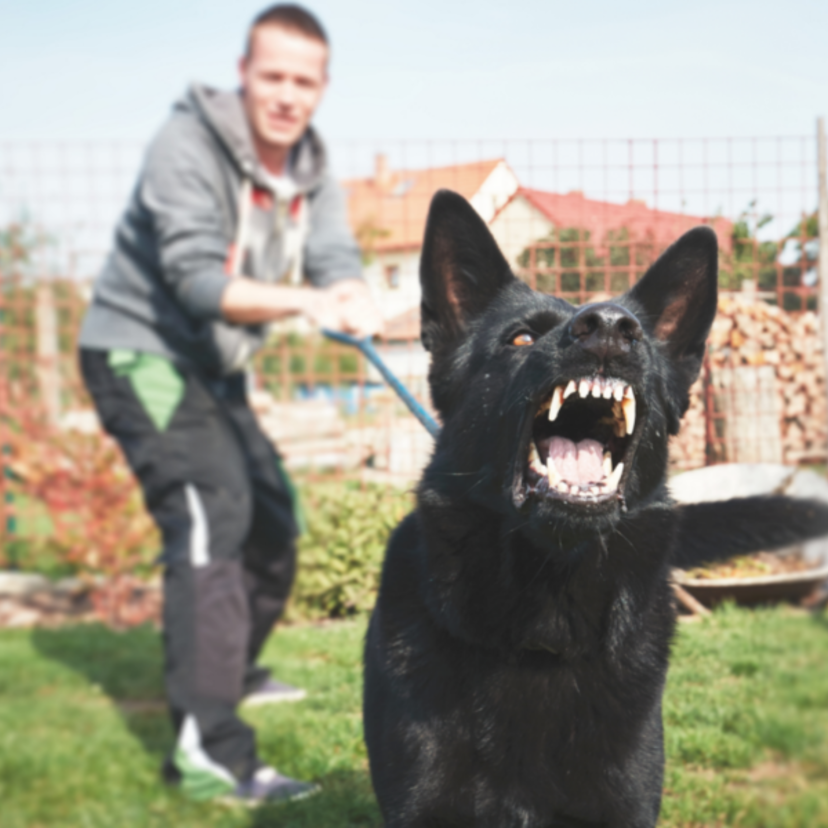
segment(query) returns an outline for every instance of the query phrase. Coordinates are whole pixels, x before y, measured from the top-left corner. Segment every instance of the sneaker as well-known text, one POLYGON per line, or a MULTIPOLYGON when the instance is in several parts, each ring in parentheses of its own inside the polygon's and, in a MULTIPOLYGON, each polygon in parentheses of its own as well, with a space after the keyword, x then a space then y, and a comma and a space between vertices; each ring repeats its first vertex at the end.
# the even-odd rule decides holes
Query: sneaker
POLYGON ((220 803, 234 805, 243 805, 247 807, 255 807, 268 803, 280 803, 305 799, 321 791, 321 787, 317 784, 298 781, 279 774, 272 766, 261 766, 248 781, 239 783, 233 791, 219 798, 220 803))
POLYGON ((304 699, 307 695, 305 690, 268 678, 251 692, 243 698, 241 704, 245 706, 255 706, 274 703, 298 701, 304 699))

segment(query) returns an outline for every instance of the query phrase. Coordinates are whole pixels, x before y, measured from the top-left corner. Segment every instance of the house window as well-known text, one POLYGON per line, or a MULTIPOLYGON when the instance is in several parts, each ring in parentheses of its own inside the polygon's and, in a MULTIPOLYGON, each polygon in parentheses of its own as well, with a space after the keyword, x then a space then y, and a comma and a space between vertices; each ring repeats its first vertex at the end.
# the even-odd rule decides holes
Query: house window
POLYGON ((400 265, 387 265, 385 268, 385 276, 388 287, 392 289, 397 289, 400 285, 400 265))

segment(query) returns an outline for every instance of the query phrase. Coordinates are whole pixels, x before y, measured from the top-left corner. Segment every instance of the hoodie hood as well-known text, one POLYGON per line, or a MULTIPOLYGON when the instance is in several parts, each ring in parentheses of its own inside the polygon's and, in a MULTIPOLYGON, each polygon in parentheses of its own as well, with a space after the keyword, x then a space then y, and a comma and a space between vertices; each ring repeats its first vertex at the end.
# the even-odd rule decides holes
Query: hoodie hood
MULTIPOLYGON (((240 90, 229 92, 193 83, 183 98, 175 105, 176 109, 194 114, 211 130, 236 164, 243 176, 250 179, 258 187, 270 189, 269 180, 255 152, 249 125, 243 104, 243 94, 240 90)), ((327 155, 323 144, 313 127, 309 126, 297 144, 292 148, 287 163, 288 171, 300 192, 307 193, 319 185, 327 170, 327 155)))

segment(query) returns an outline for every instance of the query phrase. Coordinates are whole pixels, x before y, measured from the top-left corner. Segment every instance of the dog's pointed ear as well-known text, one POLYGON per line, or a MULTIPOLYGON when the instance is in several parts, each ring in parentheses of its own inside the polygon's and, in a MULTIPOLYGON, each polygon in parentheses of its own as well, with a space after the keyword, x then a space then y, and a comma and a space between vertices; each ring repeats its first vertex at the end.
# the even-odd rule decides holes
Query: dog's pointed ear
POLYGON ((421 316, 422 341, 427 350, 435 352, 451 346, 463 332, 470 321, 485 309, 503 287, 515 279, 486 224, 465 198, 451 191, 441 190, 436 193, 431 202, 425 233, 420 269, 422 293, 421 316))
POLYGON ((697 378, 703 360, 705 345, 717 308, 718 252, 717 239, 713 230, 705 226, 700 226, 686 233, 665 251, 627 295, 629 302, 650 334, 663 343, 670 358, 687 387, 697 378))

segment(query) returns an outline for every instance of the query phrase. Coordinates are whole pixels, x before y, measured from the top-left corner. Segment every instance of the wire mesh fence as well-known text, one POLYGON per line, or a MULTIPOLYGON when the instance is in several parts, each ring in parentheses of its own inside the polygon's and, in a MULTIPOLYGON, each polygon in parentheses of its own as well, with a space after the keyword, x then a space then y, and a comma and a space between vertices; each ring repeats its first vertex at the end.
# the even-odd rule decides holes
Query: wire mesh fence
MULTIPOLYGON (((636 282, 664 248, 691 227, 707 223, 718 236, 724 312, 672 460, 677 469, 730 460, 826 461, 825 397, 816 309, 818 278, 816 142, 810 135, 748 138, 482 142, 436 141, 388 143, 357 141, 330 146, 331 166, 343 183, 352 229, 362 248, 364 274, 388 323, 380 353, 426 406, 428 357, 419 340, 419 253, 429 202, 435 190, 448 187, 464 195, 484 218, 517 275, 533 287, 579 303, 620 293, 636 282)), ((143 151, 141 144, 0 144, 0 413, 6 430, 21 411, 33 411, 55 431, 97 428, 78 376, 74 346, 93 280, 108 253, 115 224, 136 182, 143 151)), ((284 453, 288 468, 316 475, 345 475, 409 485, 427 461, 433 442, 359 354, 296 325, 279 325, 252 365, 251 400, 263 426, 284 453)))

